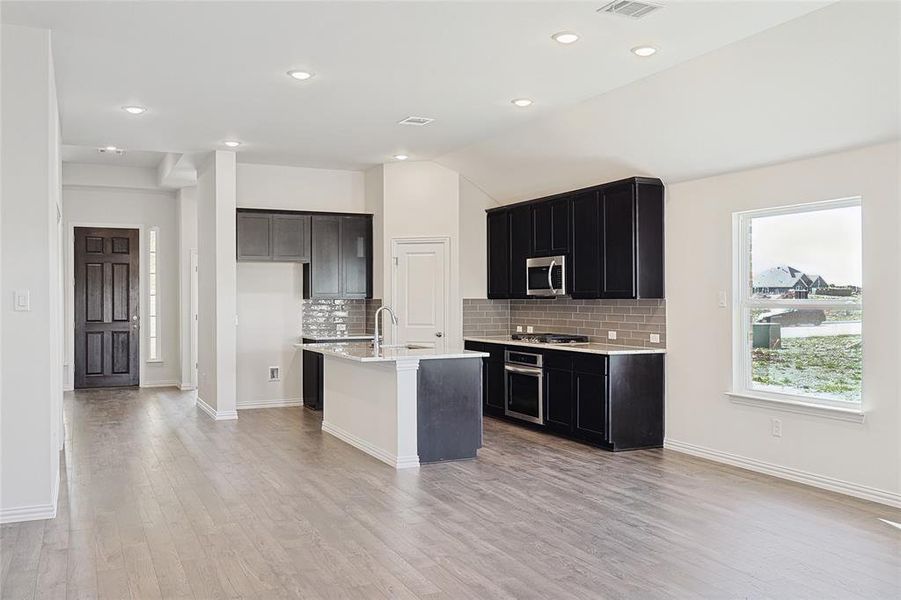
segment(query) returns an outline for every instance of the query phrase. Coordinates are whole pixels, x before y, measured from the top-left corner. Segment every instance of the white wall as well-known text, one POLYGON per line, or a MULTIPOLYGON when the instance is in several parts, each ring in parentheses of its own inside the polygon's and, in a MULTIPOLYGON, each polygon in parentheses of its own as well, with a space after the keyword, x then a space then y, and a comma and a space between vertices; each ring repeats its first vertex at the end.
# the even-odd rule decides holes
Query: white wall
POLYGON ((2 198, 0 224, 2 303, 2 372, 0 398, 0 522, 53 518, 56 514, 61 443, 62 373, 62 314, 59 167, 60 156, 58 110, 49 31, 3 25, 2 30, 2 91, 0 119, 2 123, 2 198), (30 311, 21 313, 13 310, 13 290, 30 291, 30 311))
POLYGON ((159 227, 159 266, 158 285, 161 362, 148 362, 149 328, 143 327, 141 333, 141 385, 152 386, 177 385, 181 379, 179 284, 179 219, 175 192, 147 186, 147 177, 155 178, 155 169, 65 163, 63 167, 63 208, 65 227, 66 275, 66 387, 72 390, 74 370, 74 293, 72 286, 74 279, 72 251, 73 247, 73 228, 79 226, 141 228, 140 255, 141 321, 147 324, 146 309, 149 304, 149 290, 146 267, 148 259, 146 241, 150 228, 159 227))
POLYGON ((810 477, 812 482, 901 505, 901 420, 898 335, 901 330, 899 255, 899 145, 886 144, 764 168, 670 185, 667 191, 666 254, 668 350, 666 435, 668 444, 758 467, 772 465, 785 476, 810 477), (863 198, 863 286, 865 290, 863 333, 863 400, 866 418, 862 424, 736 404, 723 394, 731 388, 732 311, 717 307, 717 291, 732 289, 732 212, 859 195, 863 198), (782 419, 783 438, 771 437, 771 418, 782 419))
POLYGON ((212 153, 198 170, 197 198, 198 220, 199 295, 198 344, 198 402, 215 419, 236 419, 236 262, 235 258, 236 244, 236 181, 235 156, 233 152, 217 151, 212 153))
POLYGON ((450 241, 450 283, 446 337, 449 344, 462 343, 462 299, 460 295, 460 201, 460 178, 456 172, 433 162, 417 162, 393 163, 384 165, 383 244, 384 260, 383 291, 385 304, 394 304, 391 289, 392 285, 391 244, 393 239, 412 237, 447 237, 450 241))
MULTIPOLYGON (((299 341, 302 328, 301 316, 302 298, 302 266, 295 264, 240 263, 237 268, 237 307, 239 318, 237 334, 237 407, 242 408, 270 405, 296 405, 301 399, 301 352, 292 346, 299 341), (270 383, 267 372, 270 366, 280 366, 280 381, 270 383)), ((239 163, 237 167, 237 206, 241 208, 257 208, 358 213, 366 212, 364 194, 364 176, 362 172, 239 163)))
POLYGON ((460 175, 460 216, 460 289, 462 298, 487 298, 487 224, 485 211, 499 205, 496 201, 470 181, 460 175))
POLYGON ((237 190, 238 206, 242 208, 257 208, 341 212, 364 212, 364 174, 358 171, 320 169, 242 163, 237 165, 237 190))

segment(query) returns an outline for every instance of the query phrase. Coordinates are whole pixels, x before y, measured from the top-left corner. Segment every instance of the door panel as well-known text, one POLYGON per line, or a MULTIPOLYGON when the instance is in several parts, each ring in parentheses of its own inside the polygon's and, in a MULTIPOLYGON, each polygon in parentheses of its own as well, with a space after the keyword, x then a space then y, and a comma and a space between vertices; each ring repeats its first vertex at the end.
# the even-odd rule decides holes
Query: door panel
POLYGON ((510 291, 510 251, 509 228, 509 212, 504 211, 489 213, 487 217, 488 279, 487 285, 488 287, 487 294, 489 298, 508 298, 510 291))
POLYGON ((271 222, 271 214, 238 213, 237 218, 237 260, 244 260, 255 261, 272 259, 271 222))
POLYGON ((74 247, 75 299, 75 359, 74 382, 76 388, 123 386, 139 385, 140 336, 139 313, 139 247, 137 230, 123 229, 75 228, 74 247))
POLYGON ((532 230, 531 225, 531 210, 528 205, 510 210, 510 277, 511 285, 510 298, 526 298, 526 259, 530 257, 532 252, 531 247, 532 230))
POLYGON ((309 238, 310 224, 310 217, 306 215, 277 215, 272 215, 272 258, 276 261, 284 261, 301 262, 309 260, 310 242, 309 238))
POLYGON ((573 214, 570 291, 574 298, 600 298, 601 264, 601 251, 602 241, 599 237, 600 233, 600 202, 596 190, 577 195, 573 198, 572 205, 573 214))
POLYGON ((372 245, 371 238, 371 221, 368 217, 342 216, 340 229, 343 288, 343 296, 349 298, 366 298, 371 296, 371 260, 370 249, 372 245))
POLYGON ((309 268, 311 277, 309 297, 322 298, 341 297, 340 225, 340 217, 334 216, 321 216, 317 215, 312 217, 312 241, 311 262, 309 268))
POLYGON ((397 261, 394 267, 394 287, 395 309, 399 321, 396 343, 413 343, 439 347, 444 346, 446 330, 445 326, 447 294, 446 283, 446 244, 437 242, 423 242, 419 243, 398 243, 395 247, 397 261))
POLYGON ((634 298, 636 294, 635 285, 635 262, 636 258, 634 185, 629 184, 610 189, 604 192, 602 241, 603 245, 603 281, 602 298, 634 298))

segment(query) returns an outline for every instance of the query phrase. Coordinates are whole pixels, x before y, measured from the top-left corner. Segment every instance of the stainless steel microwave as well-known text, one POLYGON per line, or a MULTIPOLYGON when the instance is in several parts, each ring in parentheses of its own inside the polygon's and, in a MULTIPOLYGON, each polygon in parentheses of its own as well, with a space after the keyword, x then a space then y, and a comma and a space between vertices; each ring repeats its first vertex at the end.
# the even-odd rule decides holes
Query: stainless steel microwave
POLYGON ((550 297, 567 295, 565 268, 565 255, 547 257, 531 258, 526 259, 526 266, 527 296, 550 297))

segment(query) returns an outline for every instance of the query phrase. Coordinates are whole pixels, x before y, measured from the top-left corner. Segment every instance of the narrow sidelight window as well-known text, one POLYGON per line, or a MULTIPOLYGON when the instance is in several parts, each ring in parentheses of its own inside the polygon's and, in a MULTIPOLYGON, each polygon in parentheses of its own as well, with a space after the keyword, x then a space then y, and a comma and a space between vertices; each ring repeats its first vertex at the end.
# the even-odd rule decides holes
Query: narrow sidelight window
POLYGON ((148 317, 147 329, 148 335, 148 361, 153 362, 161 361, 159 330, 159 292, 158 267, 159 227, 154 227, 149 230, 148 259, 148 284, 149 288, 147 313, 148 317))

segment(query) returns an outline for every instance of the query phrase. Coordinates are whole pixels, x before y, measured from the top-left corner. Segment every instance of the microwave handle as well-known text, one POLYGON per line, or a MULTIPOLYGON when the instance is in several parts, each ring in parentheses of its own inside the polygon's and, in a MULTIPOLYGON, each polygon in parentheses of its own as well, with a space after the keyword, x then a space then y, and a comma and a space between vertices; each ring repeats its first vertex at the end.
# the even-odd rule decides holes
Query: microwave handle
POLYGON ((556 261, 552 260, 549 267, 548 272, 548 286, 552 294, 556 295, 557 291, 553 285, 553 270, 556 266, 556 261))

